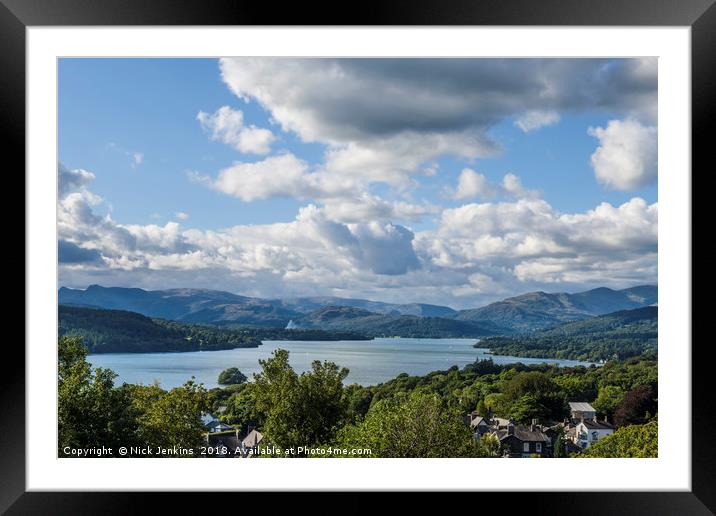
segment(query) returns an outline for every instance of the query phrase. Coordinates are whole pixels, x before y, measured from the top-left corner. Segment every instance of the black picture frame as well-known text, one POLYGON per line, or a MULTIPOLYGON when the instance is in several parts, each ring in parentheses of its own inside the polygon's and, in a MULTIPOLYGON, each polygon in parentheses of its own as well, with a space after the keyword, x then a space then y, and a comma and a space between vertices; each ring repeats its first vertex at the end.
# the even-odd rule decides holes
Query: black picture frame
MULTIPOLYGON (((716 0, 491 0, 430 0, 367 2, 354 5, 289 3, 283 4, 238 2, 229 0, 185 0, 180 3, 167 0, 0 0, 0 125, 5 131, 4 144, 15 170, 25 170, 25 68, 26 28, 30 26, 179 25, 430 25, 458 26, 511 25, 691 26, 692 60, 692 169, 712 170, 707 124, 716 117, 716 0)), ((698 443, 698 453, 692 453, 692 488, 691 492, 481 493, 471 501, 461 497, 450 497, 464 510, 522 505, 534 514, 558 514, 577 511, 582 514, 713 514, 716 510, 716 453, 712 438, 698 429, 714 429, 714 404, 710 394, 708 345, 693 343, 692 351, 692 420, 679 423, 692 432, 692 443, 698 443)), ((0 510, 12 514, 127 514, 139 512, 158 500, 169 513, 171 504, 186 505, 186 494, 110 493, 51 493, 25 492, 25 360, 21 351, 12 359, 13 367, 3 367, 0 424, 0 510)), ((354 502, 342 502, 342 511, 361 512, 372 507, 370 499, 362 498, 354 502)), ((219 511, 227 495, 211 494, 219 511)), ((410 504, 422 505, 422 496, 412 496, 410 504)), ((234 508, 247 507, 244 501, 234 508)), ((303 505, 296 498, 292 504, 303 505)))

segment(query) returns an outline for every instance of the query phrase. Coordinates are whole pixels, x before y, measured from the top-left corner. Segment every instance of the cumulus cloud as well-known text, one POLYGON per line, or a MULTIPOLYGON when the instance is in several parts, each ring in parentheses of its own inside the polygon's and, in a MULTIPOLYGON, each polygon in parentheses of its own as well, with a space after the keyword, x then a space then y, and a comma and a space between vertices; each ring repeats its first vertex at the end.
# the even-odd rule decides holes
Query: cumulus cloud
POLYGON ((485 274, 485 265, 492 267, 487 275, 503 285, 512 285, 512 289, 523 291, 529 289, 516 287, 515 280, 524 285, 545 285, 555 283, 581 285, 612 281, 650 282, 655 280, 657 263, 658 208, 656 203, 649 205, 641 198, 635 198, 619 206, 602 203, 596 208, 583 213, 561 214, 542 199, 527 198, 511 202, 471 204, 443 211, 438 228, 434 231, 422 232, 416 236, 416 246, 420 255, 424 255, 431 262, 444 268, 470 271, 485 274), (501 270, 502 274, 495 275, 495 270, 501 270))
POLYGON ((570 290, 602 285, 620 286, 657 280, 657 206, 637 197, 617 207, 606 202, 584 212, 563 214, 510 173, 494 183, 471 168, 464 168, 454 186, 442 193, 465 204, 447 209, 413 197, 422 177, 438 174, 442 156, 452 156, 466 162, 499 154, 501 146, 490 137, 490 128, 504 119, 511 120, 526 133, 558 122, 565 113, 602 112, 617 119, 589 131, 600 143, 591 160, 598 180, 612 188, 632 189, 654 180, 655 168, 656 102, 656 60, 491 59, 487 60, 433 59, 221 59, 222 80, 241 99, 261 103, 280 130, 293 132, 300 140, 324 145, 323 160, 309 163, 289 152, 270 153, 277 140, 271 131, 247 124, 241 111, 224 106, 212 113, 198 112, 197 120, 210 139, 222 142, 241 152, 262 155, 258 160, 241 159, 209 175, 190 172, 189 178, 245 202, 282 197, 305 201, 293 220, 268 224, 245 224, 210 230, 183 227, 180 223, 127 225, 93 212, 101 199, 87 189, 95 175, 83 170, 61 171, 58 213, 62 279, 68 284, 106 283, 159 288, 199 285, 266 297, 298 295, 342 295, 404 302, 411 300, 467 307, 534 289, 570 290), (427 217, 434 217, 435 225, 417 224, 427 217))
POLYGON ((525 133, 533 131, 543 127, 556 124, 560 119, 559 113, 555 111, 549 111, 531 110, 522 114, 515 120, 514 124, 525 133))
POLYGON ((531 197, 538 197, 538 192, 527 189, 522 185, 520 178, 511 173, 506 174, 500 184, 494 184, 489 182, 486 177, 482 174, 466 168, 461 173, 458 179, 458 183, 455 189, 447 189, 448 196, 455 200, 480 199, 487 199, 492 198, 498 195, 503 196, 516 198, 531 197))
POLYGON ((656 97, 655 60, 646 60, 554 59, 334 59, 227 58, 220 61, 222 79, 236 95, 244 99, 256 99, 268 109, 285 130, 294 131, 307 141, 341 142, 357 141, 409 131, 440 134, 487 127, 506 116, 531 110, 538 104, 544 112, 562 109, 586 109, 603 108, 624 111, 625 96, 632 100, 631 104, 650 104, 656 97))
POLYGON ((227 106, 223 106, 212 114, 200 111, 196 118, 212 140, 220 141, 234 148, 240 152, 248 154, 268 154, 275 139, 273 134, 269 129, 259 128, 253 125, 245 127, 243 113, 239 110, 235 110, 227 106))
POLYGON ((599 139, 599 146, 591 156, 591 163, 598 181, 608 187, 619 190, 632 191, 654 182, 657 177, 657 129, 653 126, 645 126, 633 119, 609 121, 606 127, 590 127, 587 133, 599 139))
POLYGON ((319 171, 311 172, 307 163, 292 154, 286 154, 271 156, 259 162, 237 162, 222 170, 216 179, 194 174, 189 177, 204 183, 217 190, 247 202, 276 197, 293 197, 301 199, 319 199, 351 194, 356 183, 349 177, 336 177, 319 171))
POLYGON ((518 198, 529 197, 538 197, 538 192, 527 189, 523 186, 519 177, 511 173, 507 173, 503 178, 502 185, 502 190, 506 195, 518 198))
POLYGON ((486 177, 482 174, 468 168, 464 168, 458 179, 458 183, 457 187, 453 193, 452 198, 459 200, 479 198, 486 198, 493 197, 497 191, 495 187, 489 183, 486 177))
POLYGON ((425 216, 439 213, 441 207, 427 203, 412 203, 404 201, 389 201, 373 195, 364 193, 353 198, 335 199, 328 199, 324 205, 324 210, 328 217, 334 220, 347 222, 398 220, 409 221, 419 221, 425 216))
POLYGON ((176 218, 180 219, 181 220, 186 220, 189 218, 189 214, 188 214, 185 212, 176 212, 175 214, 176 218))
POLYGON ((58 262, 61 264, 71 264, 94 263, 98 262, 101 258, 101 254, 95 249, 85 249, 74 243, 63 240, 58 240, 58 262))
POLYGON ((58 163, 58 192, 61 197, 72 191, 84 188, 88 184, 95 179, 95 175, 91 172, 81 169, 75 169, 71 170, 66 167, 62 163, 58 163))
POLYGON ((521 129, 527 131, 556 122, 560 111, 600 110, 650 118, 654 115, 647 108, 656 103, 656 74, 653 60, 546 59, 328 59, 229 58, 220 60, 222 79, 239 98, 260 102, 284 131, 293 131, 304 141, 328 144, 324 166, 326 171, 363 177, 370 182, 384 182, 404 188, 411 186, 411 175, 425 173, 425 163, 444 155, 452 155, 467 159, 494 156, 501 149, 488 135, 489 128, 506 117, 515 116, 521 129))
MULTIPOLYGON (((71 192, 60 201, 58 214, 62 275, 64 282, 117 284, 117 277, 126 284, 154 287, 200 285, 267 297, 318 294, 370 297, 404 302, 409 299, 466 307, 529 290, 551 288, 565 289, 608 284, 621 285, 656 281, 658 207, 637 197, 619 206, 603 203, 583 213, 561 213, 544 200, 533 196, 498 202, 472 203, 440 211, 435 229, 417 231, 370 213, 376 219, 365 222, 362 214, 352 217, 331 207, 309 204, 300 209, 293 222, 235 226, 218 230, 184 229, 176 221, 161 225, 122 225, 109 218, 96 215, 83 192, 71 192)), ((391 212, 399 208, 391 204, 369 203, 369 210, 391 212)))

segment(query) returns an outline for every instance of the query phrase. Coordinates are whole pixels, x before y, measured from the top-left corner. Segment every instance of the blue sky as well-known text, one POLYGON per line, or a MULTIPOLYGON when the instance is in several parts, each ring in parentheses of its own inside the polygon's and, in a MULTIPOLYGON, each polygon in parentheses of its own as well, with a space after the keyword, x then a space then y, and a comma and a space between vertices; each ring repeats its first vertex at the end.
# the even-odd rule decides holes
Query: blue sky
POLYGON ((76 253, 60 253, 60 284, 82 288, 92 283, 153 288, 184 286, 218 288, 251 295, 339 295, 469 306, 535 289, 572 291, 602 284, 617 287, 656 282, 656 62, 652 60, 370 60, 62 59, 59 66, 60 241, 76 253))

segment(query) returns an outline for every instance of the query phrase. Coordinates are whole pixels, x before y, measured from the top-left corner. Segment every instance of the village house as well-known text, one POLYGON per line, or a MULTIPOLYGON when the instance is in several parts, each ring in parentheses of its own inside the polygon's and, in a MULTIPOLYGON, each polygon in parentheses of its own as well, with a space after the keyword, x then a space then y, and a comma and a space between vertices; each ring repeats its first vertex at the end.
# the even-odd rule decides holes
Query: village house
POLYGON ((538 424, 538 419, 533 419, 530 425, 516 425, 513 420, 495 417, 484 417, 473 411, 465 416, 465 422, 470 426, 476 440, 481 439, 484 435, 491 434, 496 436, 500 442, 504 457, 553 457, 553 445, 556 431, 538 424))
POLYGON ((468 424, 473 432, 476 439, 479 439, 484 435, 491 432, 493 429, 493 422, 490 420, 479 415, 478 411, 474 411, 466 415, 465 420, 466 424, 468 424))
POLYGON ((246 457, 250 456, 258 446, 263 439, 263 435, 255 429, 250 429, 250 430, 246 437, 241 442, 243 456, 246 457))
POLYGON ((222 422, 215 416, 211 413, 208 412, 202 415, 202 422, 209 433, 215 433, 224 432, 228 431, 233 430, 233 427, 222 422))
POLYGON ((553 447, 552 440, 545 431, 543 427, 539 425, 535 418, 529 426, 517 425, 510 423, 503 428, 497 429, 494 433, 498 438, 501 444, 503 451, 503 457, 517 458, 540 457, 553 457, 553 447))
POLYGON ((597 420, 596 416, 592 419, 584 419, 577 423, 574 429, 573 438, 573 442, 583 449, 589 448, 593 443, 604 437, 613 433, 614 431, 614 426, 608 422, 606 418, 602 421, 597 420))
POLYGON ((233 432, 214 433, 208 432, 206 435, 207 448, 204 456, 210 458, 232 458, 241 456, 241 442, 239 438, 238 430, 234 429, 233 432))
POLYGON ((586 402, 569 402, 570 412, 570 418, 566 419, 562 425, 564 428, 566 438, 580 449, 585 449, 598 440, 605 436, 613 433, 615 429, 613 425, 609 423, 606 417, 601 421, 597 419, 597 410, 586 402))
POLYGON ((573 421, 577 422, 583 419, 587 420, 590 419, 594 419, 596 416, 596 411, 589 403, 585 402, 569 402, 570 414, 573 421))

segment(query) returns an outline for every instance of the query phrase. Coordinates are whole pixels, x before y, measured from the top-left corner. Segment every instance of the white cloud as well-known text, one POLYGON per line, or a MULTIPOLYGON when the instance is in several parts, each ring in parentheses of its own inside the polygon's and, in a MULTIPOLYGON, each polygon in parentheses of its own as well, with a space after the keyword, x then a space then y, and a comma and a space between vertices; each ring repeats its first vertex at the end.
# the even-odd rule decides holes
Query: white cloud
POLYGON ((502 185, 502 189, 505 194, 516 198, 531 197, 538 197, 538 192, 526 189, 522 184, 520 178, 512 173, 508 173, 503 178, 502 185))
POLYGON ((658 204, 648 205, 643 199, 635 198, 617 207, 604 203, 584 213, 561 214, 542 199, 526 198, 514 202, 471 204, 452 209, 444 210, 437 230, 416 234, 416 250, 423 259, 444 268, 474 273, 486 274, 502 287, 514 292, 529 290, 529 286, 557 284, 597 285, 613 281, 618 283, 651 282, 656 279, 658 228, 658 204))
POLYGON ((623 119, 589 131, 600 141, 592 160, 598 180, 614 188, 632 187, 649 177, 649 136, 655 140, 656 60, 414 60, 254 59, 221 59, 222 79, 243 100, 260 102, 280 129, 295 133, 301 141, 325 144, 323 163, 309 164, 291 153, 269 154, 277 139, 271 131, 246 124, 242 112, 224 105, 213 113, 198 112, 197 119, 207 136, 241 152, 268 156, 256 160, 242 159, 210 176, 188 171, 189 178, 246 202, 287 196, 306 201, 291 222, 235 226, 216 230, 188 229, 177 223, 125 225, 94 213, 92 207, 102 200, 86 189, 94 175, 85 171, 60 172, 61 199, 58 208, 58 231, 68 263, 61 265, 63 281, 76 284, 101 283, 163 288, 199 285, 267 297, 330 294, 407 302, 415 301, 474 306, 508 295, 544 288, 565 290, 608 284, 618 286, 656 280, 657 205, 635 198, 619 207, 604 203, 583 213, 562 214, 510 173, 494 184, 472 168, 465 168, 448 196, 461 201, 481 200, 446 210, 411 196, 421 177, 438 174, 438 159, 447 155, 468 161, 496 155, 501 149, 489 136, 489 128, 508 117, 525 133, 557 122, 562 113, 600 110, 623 119), (438 221, 434 229, 417 230, 407 226, 433 214, 438 221))
POLYGON ((66 167, 62 163, 58 163, 58 192, 61 197, 72 191, 85 188, 84 187, 96 178, 93 173, 83 169, 75 169, 71 170, 66 167))
POLYGON ((268 154, 275 137, 270 130, 256 127, 252 125, 245 127, 243 113, 239 110, 235 110, 227 106, 223 106, 212 114, 201 111, 197 114, 196 118, 212 140, 220 141, 234 148, 240 152, 250 154, 268 154))
POLYGON ((133 167, 135 167, 143 163, 144 159, 144 154, 141 152, 132 152, 131 155, 133 163, 132 162, 133 167))
POLYGON ((652 183, 657 179, 657 129, 653 126, 645 126, 632 119, 609 121, 605 128, 597 127, 590 127, 587 133, 599 139, 599 146, 591 156, 591 163, 598 181, 608 187, 619 190, 631 191, 652 183))
POLYGON ((405 189, 415 185, 412 176, 430 170, 425 164, 447 154, 468 159, 493 156, 501 149, 488 135, 489 128, 506 117, 515 116, 519 127, 526 131, 557 122, 560 111, 603 110, 613 113, 651 115, 647 108, 656 102, 656 81, 652 60, 632 61, 550 59, 502 60, 422 59, 418 60, 364 59, 227 58, 220 60, 222 79, 237 96, 245 101, 256 100, 265 108, 284 131, 293 131, 305 142, 318 142, 328 145, 323 168, 328 172, 362 178, 366 183, 381 182, 405 189))
POLYGON ((333 176, 324 172, 310 172, 307 163, 299 159, 292 154, 287 153, 276 156, 271 156, 261 161, 251 163, 247 162, 237 162, 221 171, 215 180, 194 174, 193 179, 206 183, 217 190, 247 202, 276 197, 293 197, 301 199, 321 199, 351 194, 356 183, 349 177, 333 176))
POLYGON ((485 176, 468 168, 464 168, 460 174, 457 187, 452 195, 453 198, 458 200, 480 198, 489 198, 495 196, 497 191, 495 187, 489 183, 485 176))
POLYGON ((515 120, 514 124, 525 133, 533 131, 543 127, 556 124, 560 119, 559 113, 555 111, 549 111, 531 110, 522 114, 515 120))
POLYGON ((176 218, 180 219, 181 220, 186 220, 190 217, 189 216, 186 212, 176 212, 175 214, 176 218))
POLYGON ((486 177, 482 174, 466 168, 461 173, 458 179, 457 187, 453 190, 449 188, 446 191, 449 197, 457 200, 478 199, 488 199, 499 195, 513 198, 538 197, 538 192, 524 188, 519 177, 511 173, 506 174, 500 184, 493 184, 488 181, 486 177))
POLYGON ((330 199, 326 201, 323 209, 328 217, 333 220, 344 222, 378 221, 393 220, 420 221, 424 216, 439 213, 440 207, 426 203, 418 204, 402 201, 388 201, 379 197, 365 193, 353 198, 330 199))
POLYGON ((252 125, 242 130, 241 130, 238 136, 237 149, 243 153, 263 154, 267 154, 271 151, 271 146, 275 139, 273 134, 269 129, 258 128, 252 125))
POLYGON ((356 296, 405 302, 412 300, 448 304, 458 307, 476 306, 496 298, 537 289, 567 290, 607 284, 617 286, 656 281, 658 208, 637 197, 617 207, 604 203, 584 213, 561 214, 544 200, 531 196, 503 202, 473 203, 441 211, 436 229, 417 232, 387 219, 400 209, 421 211, 419 207, 368 197, 362 201, 369 208, 356 216, 339 209, 340 203, 323 207, 310 204, 300 209, 294 221, 284 223, 239 225, 219 230, 184 229, 177 223, 138 225, 123 225, 92 212, 93 195, 85 189, 67 194, 58 205, 58 231, 67 261, 61 264, 63 281, 76 284, 101 283, 168 288, 172 286, 200 285, 265 297, 314 294, 356 296))
POLYGON ((567 110, 604 109, 622 112, 633 112, 656 101, 656 60, 548 59, 302 59, 275 58, 227 58, 219 61, 223 80, 236 95, 245 100, 255 99, 268 109, 284 130, 294 131, 305 140, 332 143, 344 143, 394 135, 410 131, 437 134, 457 133, 472 129, 481 131, 505 117, 540 110, 542 116, 532 115, 535 120, 553 116, 544 114, 567 110))

